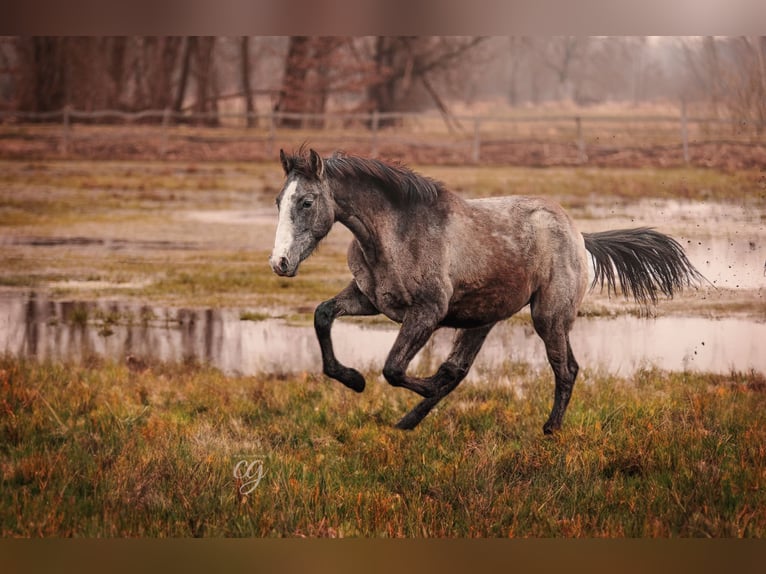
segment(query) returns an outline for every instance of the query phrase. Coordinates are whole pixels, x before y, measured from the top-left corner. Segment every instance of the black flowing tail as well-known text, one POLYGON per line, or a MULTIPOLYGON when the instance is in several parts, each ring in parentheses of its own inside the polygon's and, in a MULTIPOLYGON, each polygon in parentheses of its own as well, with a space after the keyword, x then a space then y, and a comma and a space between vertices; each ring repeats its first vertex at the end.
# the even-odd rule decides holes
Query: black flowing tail
POLYGON ((651 228, 642 228, 607 231, 595 233, 583 233, 586 248, 592 256, 595 274, 591 287, 606 284, 608 293, 617 292, 616 277, 618 278, 624 295, 633 297, 639 304, 656 303, 660 292, 669 298, 686 286, 699 283, 704 278, 688 259, 679 243, 670 236, 660 233, 651 228))

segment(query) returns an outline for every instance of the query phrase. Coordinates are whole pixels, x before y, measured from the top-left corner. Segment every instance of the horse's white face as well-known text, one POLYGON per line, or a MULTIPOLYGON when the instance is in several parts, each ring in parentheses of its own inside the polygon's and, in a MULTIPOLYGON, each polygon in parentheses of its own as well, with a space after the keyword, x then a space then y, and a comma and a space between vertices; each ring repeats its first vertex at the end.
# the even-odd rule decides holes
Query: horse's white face
POLYGON ((287 164, 282 153, 283 166, 288 177, 284 187, 276 199, 279 212, 274 248, 269 260, 272 269, 277 275, 291 277, 295 275, 301 262, 313 252, 319 242, 327 235, 334 222, 334 213, 327 188, 322 176, 323 167, 321 158, 312 151, 311 164, 313 172, 308 177, 293 171, 294 166, 287 164))

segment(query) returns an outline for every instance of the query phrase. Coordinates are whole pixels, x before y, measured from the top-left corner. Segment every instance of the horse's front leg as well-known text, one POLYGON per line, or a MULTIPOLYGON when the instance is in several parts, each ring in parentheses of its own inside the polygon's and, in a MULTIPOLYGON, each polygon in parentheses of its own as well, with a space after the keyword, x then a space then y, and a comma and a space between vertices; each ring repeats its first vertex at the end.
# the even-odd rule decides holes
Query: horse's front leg
POLYGON ((383 374, 386 380, 393 386, 402 387, 412 391, 424 397, 435 396, 438 386, 432 378, 421 378, 411 377, 406 374, 407 368, 415 356, 422 348, 437 328, 443 315, 438 309, 422 308, 412 308, 407 312, 398 335, 384 365, 383 374))
POLYGON ((433 396, 425 398, 396 424, 397 429, 410 430, 416 427, 438 402, 458 386, 468 373, 487 336, 493 327, 495 323, 482 327, 462 330, 457 333, 452 351, 447 359, 440 367, 435 375, 429 379, 438 389, 433 396))
POLYGON ((337 380, 357 392, 362 392, 366 386, 364 378, 357 370, 342 365, 337 359, 334 353, 331 337, 332 324, 337 317, 344 316, 374 315, 379 314, 378 310, 360 290, 353 280, 348 286, 335 297, 322 303, 316 308, 314 316, 314 325, 322 355, 323 371, 327 376, 337 380))
POLYGON ((437 328, 444 317, 444 306, 440 306, 438 300, 431 305, 411 308, 405 316, 400 330, 383 368, 383 375, 390 384, 396 387, 403 387, 427 398, 439 396, 445 384, 454 379, 464 377, 465 373, 461 373, 463 361, 459 360, 455 362, 447 361, 439 369, 435 375, 423 378, 407 376, 407 368, 416 354, 420 351, 437 328))

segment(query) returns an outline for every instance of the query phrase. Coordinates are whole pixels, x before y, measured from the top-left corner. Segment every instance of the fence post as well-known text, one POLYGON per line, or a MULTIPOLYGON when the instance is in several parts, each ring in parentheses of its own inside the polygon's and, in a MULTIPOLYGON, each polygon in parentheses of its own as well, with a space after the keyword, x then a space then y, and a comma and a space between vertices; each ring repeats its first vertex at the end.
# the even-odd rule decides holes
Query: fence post
POLYGON ((587 159, 586 146, 585 141, 583 137, 582 125, 582 121, 580 115, 575 118, 576 122, 576 133, 578 153, 578 163, 583 164, 587 162, 588 158, 587 159))
POLYGON ((169 107, 165 107, 163 111, 162 120, 162 133, 160 154, 163 158, 166 155, 168 146, 169 136, 170 113, 171 111, 169 107))
POLYGON ((474 135, 472 151, 472 161, 477 164, 480 160, 481 152, 481 119, 477 116, 474 120, 474 135))
POLYGON ((275 142, 276 138, 276 123, 275 112, 271 111, 269 115, 269 126, 268 149, 268 156, 271 157, 274 155, 275 142))
POLYGON ((681 102, 681 132, 683 151, 683 156, 685 164, 689 164, 688 136, 687 113, 686 98, 684 97, 681 102))
POLYGON ((62 110, 63 127, 62 134, 62 138, 60 152, 61 150, 62 155, 67 155, 68 153, 70 134, 70 130, 71 118, 70 120, 71 104, 66 104, 62 110))
POLYGON ((374 158, 378 156, 378 139, 379 117, 379 113, 377 109, 374 109, 371 113, 371 156, 374 158))

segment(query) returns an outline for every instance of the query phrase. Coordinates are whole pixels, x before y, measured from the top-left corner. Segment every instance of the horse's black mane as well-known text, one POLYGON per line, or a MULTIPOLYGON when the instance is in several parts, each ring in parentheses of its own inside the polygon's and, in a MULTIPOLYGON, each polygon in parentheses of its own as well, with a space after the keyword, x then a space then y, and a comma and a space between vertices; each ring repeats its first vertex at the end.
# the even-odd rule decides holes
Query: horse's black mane
MULTIPOLYGON (((442 183, 416 173, 402 164, 384 162, 379 160, 351 155, 339 151, 324 160, 324 176, 335 179, 360 179, 376 183, 393 202, 401 204, 412 204, 416 203, 433 204, 444 190, 442 183)), ((294 172, 307 177, 314 177, 309 159, 303 148, 289 158, 294 172)))

